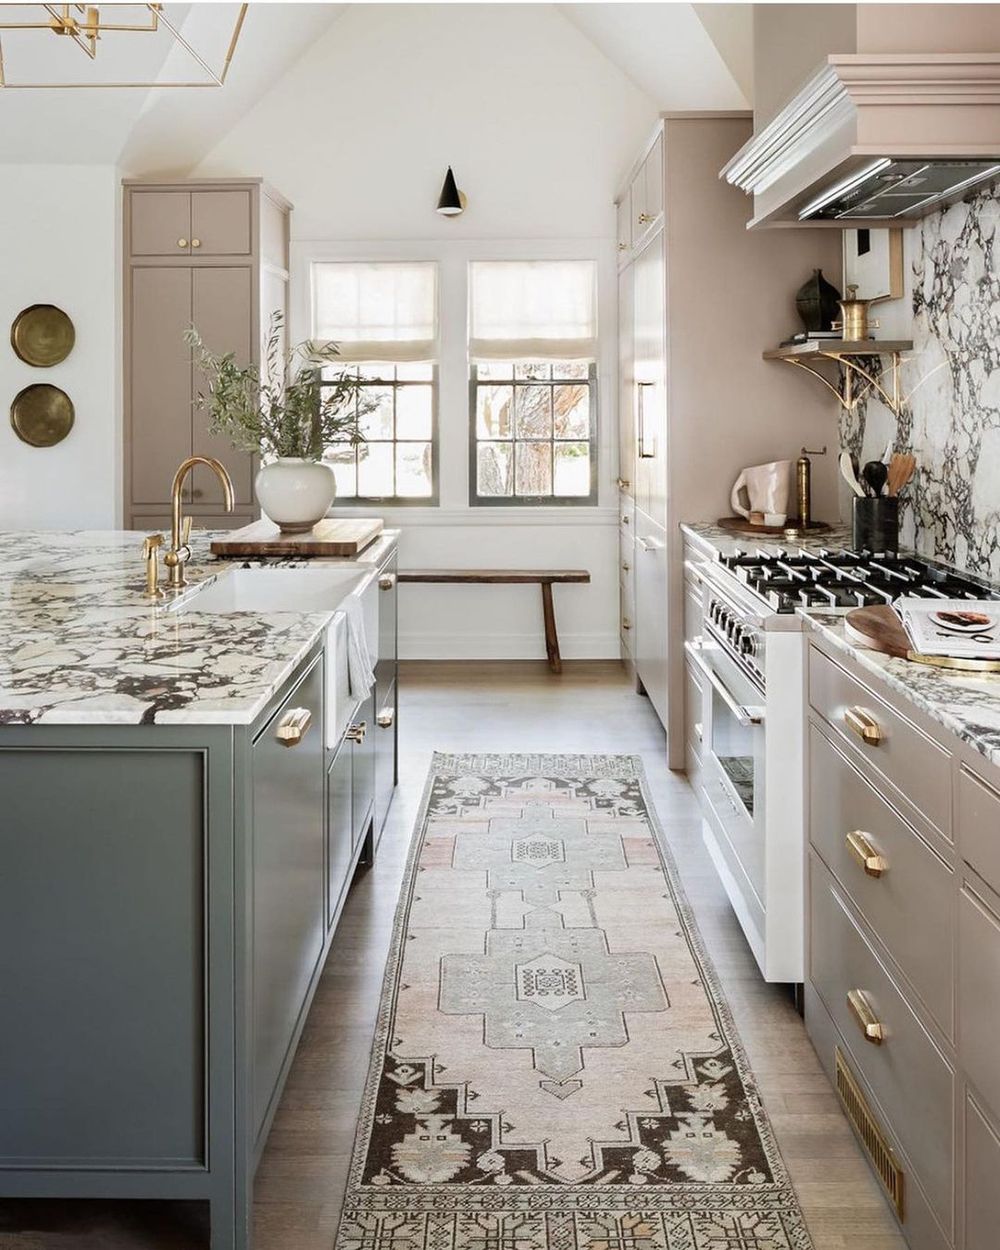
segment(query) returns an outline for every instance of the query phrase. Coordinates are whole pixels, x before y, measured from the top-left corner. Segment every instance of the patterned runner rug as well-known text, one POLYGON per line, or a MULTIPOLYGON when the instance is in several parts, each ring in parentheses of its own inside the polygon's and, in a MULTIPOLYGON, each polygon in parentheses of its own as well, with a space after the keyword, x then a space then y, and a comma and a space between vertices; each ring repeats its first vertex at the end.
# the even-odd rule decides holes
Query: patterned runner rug
POLYGON ((640 759, 628 756, 436 755, 403 887, 336 1250, 808 1250, 811 1244, 718 984, 704 951, 646 792, 640 759))

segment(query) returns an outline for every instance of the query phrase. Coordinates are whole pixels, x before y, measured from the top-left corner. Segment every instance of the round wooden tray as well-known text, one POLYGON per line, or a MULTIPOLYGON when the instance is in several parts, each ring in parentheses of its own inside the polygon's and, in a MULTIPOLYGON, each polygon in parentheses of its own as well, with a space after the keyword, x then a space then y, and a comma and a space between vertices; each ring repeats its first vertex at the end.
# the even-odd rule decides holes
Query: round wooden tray
POLYGON ((812 522, 804 529, 798 525, 797 518, 788 518, 783 526, 773 526, 757 525, 741 517, 732 516, 720 518, 717 522, 718 527, 729 532, 746 536, 783 536, 792 533, 799 535, 806 534, 817 534, 831 530, 831 525, 821 522, 812 522))
POLYGON ((957 671, 991 673, 1000 673, 1000 660, 962 658, 922 654, 911 650, 908 636, 893 608, 887 604, 853 609, 845 615, 845 632, 849 640, 883 653, 912 662, 957 671))

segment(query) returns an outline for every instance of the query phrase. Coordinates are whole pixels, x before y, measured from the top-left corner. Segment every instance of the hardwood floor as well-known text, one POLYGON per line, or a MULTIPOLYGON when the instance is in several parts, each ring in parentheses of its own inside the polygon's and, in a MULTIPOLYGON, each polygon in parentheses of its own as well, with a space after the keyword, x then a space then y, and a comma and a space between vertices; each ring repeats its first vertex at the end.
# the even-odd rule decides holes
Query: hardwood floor
MULTIPOLYGON (((740 1031, 817 1250, 904 1250, 904 1244, 816 1058, 787 989, 764 984, 701 843, 696 801, 684 778, 666 769, 663 733, 647 701, 635 695, 620 665, 610 662, 568 662, 558 677, 543 662, 423 662, 402 665, 400 702, 401 778, 375 867, 356 880, 331 952, 257 1177, 255 1193, 255 1250, 332 1250, 402 871, 432 751, 585 751, 642 755, 663 828, 677 858, 686 890, 740 1031)), ((0 1250, 200 1250, 208 1240, 201 1210, 188 1205, 0 1202, 0 1250)))

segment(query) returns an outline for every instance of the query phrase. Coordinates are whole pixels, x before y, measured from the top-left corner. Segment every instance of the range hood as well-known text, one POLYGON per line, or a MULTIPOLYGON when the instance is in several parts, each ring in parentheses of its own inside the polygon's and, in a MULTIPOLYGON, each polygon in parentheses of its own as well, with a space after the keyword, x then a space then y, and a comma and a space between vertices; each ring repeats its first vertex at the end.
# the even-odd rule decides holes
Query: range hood
POLYGON ((948 54, 849 54, 831 56, 800 92, 735 155, 719 175, 754 197, 754 213, 748 227, 791 225, 846 227, 859 221, 868 226, 904 225, 992 180, 1000 180, 1000 52, 948 54))

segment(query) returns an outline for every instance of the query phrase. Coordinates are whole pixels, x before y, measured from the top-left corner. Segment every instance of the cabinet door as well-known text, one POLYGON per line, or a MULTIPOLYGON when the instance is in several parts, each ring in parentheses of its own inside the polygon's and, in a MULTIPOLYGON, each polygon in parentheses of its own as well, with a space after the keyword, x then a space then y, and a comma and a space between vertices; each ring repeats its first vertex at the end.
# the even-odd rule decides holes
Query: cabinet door
POLYGON ((352 786, 352 746, 344 741, 327 775, 327 925, 332 924, 343 894, 347 888, 353 849, 352 786))
POLYGON ((393 796, 397 778, 397 739, 396 708, 397 688, 394 682, 385 693, 378 687, 378 709, 374 731, 375 737, 375 828, 376 836, 381 833, 393 796))
POLYGON ((1000 1221, 1000 1139, 971 1099, 966 1100, 966 1155, 964 1197, 966 1227, 965 1250, 994 1250, 1000 1221))
POLYGON ((637 673, 661 722, 666 726, 667 716, 667 555, 665 530, 638 514, 635 548, 635 605, 634 660, 637 673))
POLYGON ((188 191, 152 191, 132 190, 130 194, 131 240, 131 255, 136 256, 173 256, 190 254, 191 228, 191 197, 188 191))
POLYGON ((215 256, 248 256, 251 252, 251 195, 247 189, 217 191, 191 191, 191 224, 190 229, 192 254, 215 256))
POLYGON ((378 654, 376 664, 376 681, 378 689, 385 690, 395 682, 397 661, 397 558, 395 553, 380 571, 378 611, 379 633, 378 654))
POLYGON ((356 715, 355 725, 361 727, 360 740, 353 745, 352 800, 352 812, 353 846, 355 849, 368 831, 374 801, 376 781, 375 774, 375 735, 377 727, 374 722, 375 696, 373 691, 362 704, 356 715))
MULTIPOLYGON (((251 326, 252 272, 250 267, 203 267, 192 271, 193 288, 192 321, 208 348, 218 354, 233 352, 237 364, 247 364, 252 358, 251 326)), ((208 414, 192 406, 191 414, 191 443, 194 454, 217 458, 224 464, 232 478, 236 505, 249 505, 252 501, 253 457, 245 452, 236 450, 229 439, 210 431, 208 414)), ((192 499, 197 505, 217 507, 222 504, 222 490, 214 474, 200 465, 191 473, 192 499)), ((193 396, 208 389, 203 374, 195 369, 193 396)))
POLYGON ((619 395, 618 410, 619 432, 619 484, 621 491, 634 496, 636 440, 635 414, 634 335, 634 309, 633 305, 634 267, 629 265, 619 273, 618 289, 619 343, 619 395))
POLYGON ((632 235, 631 202, 631 195, 630 190, 626 190, 616 207, 617 235, 617 249, 620 259, 625 259, 631 247, 632 235))
POLYGON ((323 664, 317 660, 255 742, 253 749, 253 820, 252 843, 253 887, 253 1108, 255 1137, 263 1125, 324 941, 324 847, 323 664), (286 746, 277 733, 284 727, 286 735, 292 715, 305 711, 312 717, 308 728, 298 741, 286 746))
POLYGON ((191 271, 189 267, 137 268, 131 269, 129 393, 130 428, 128 453, 130 460, 133 504, 169 503, 173 473, 182 460, 191 454, 191 353, 182 336, 191 322, 191 271))
POLYGON ((663 232, 647 244, 634 263, 634 406, 636 425, 636 506, 662 528, 667 524, 667 421, 665 375, 665 285, 663 232))
POLYGON ((664 179, 664 159, 663 136, 660 132, 643 164, 643 176, 644 198, 643 210, 646 220, 641 224, 644 230, 654 223, 663 211, 664 179))

